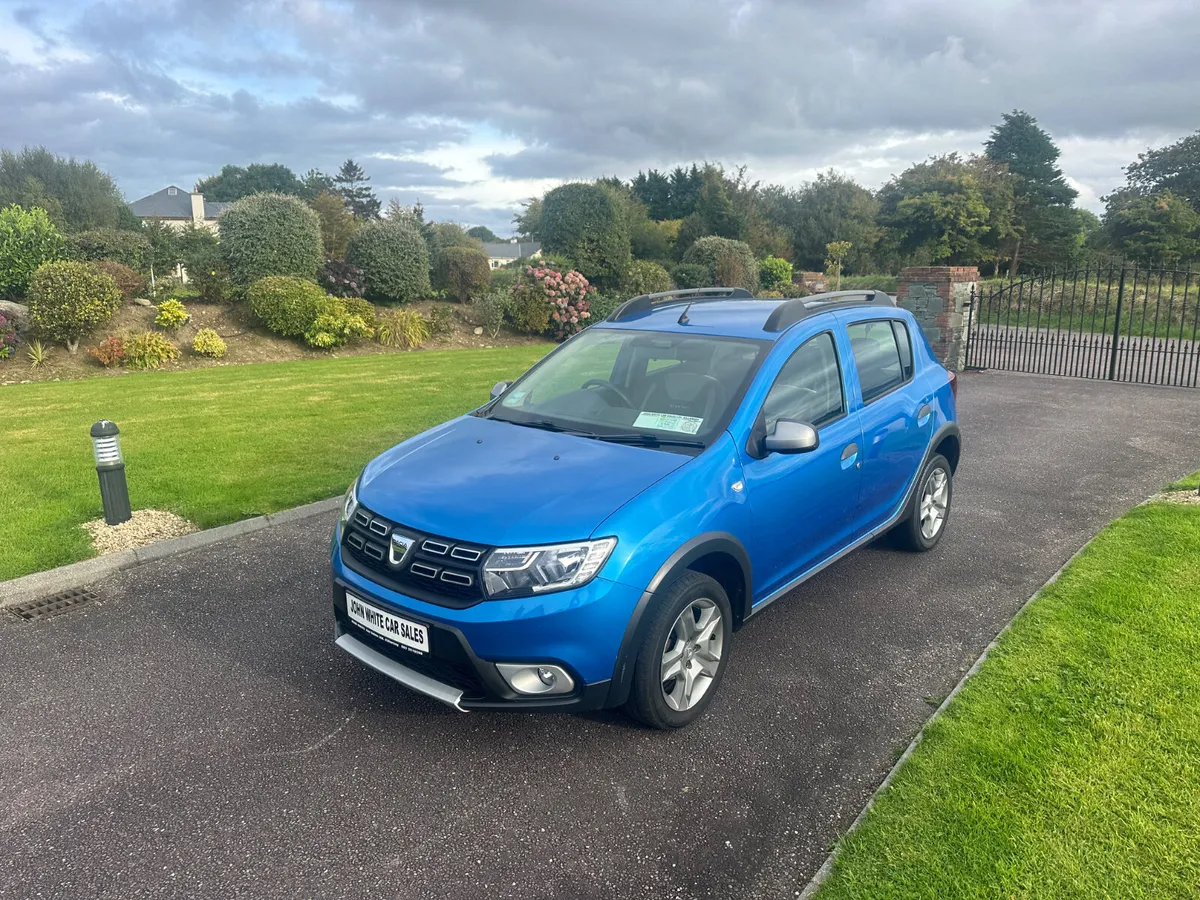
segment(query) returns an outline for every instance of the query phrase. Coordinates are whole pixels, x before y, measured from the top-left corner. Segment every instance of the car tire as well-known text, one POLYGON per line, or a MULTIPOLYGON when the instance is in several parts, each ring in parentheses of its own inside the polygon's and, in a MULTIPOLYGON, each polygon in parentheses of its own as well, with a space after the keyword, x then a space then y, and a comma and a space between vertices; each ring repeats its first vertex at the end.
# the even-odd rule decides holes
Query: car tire
POLYGON ((730 649, 732 629, 732 611, 726 592, 716 580, 701 573, 689 571, 676 580, 656 597, 638 650, 629 697, 625 705, 626 712, 636 720, 650 727, 663 730, 686 726, 701 716, 712 701, 724 673, 730 649))
POLYGON ((904 549, 916 552, 930 551, 939 543, 946 530, 952 508, 953 492, 953 474, 948 460, 940 454, 934 454, 927 462, 919 475, 907 518, 895 528, 893 533, 898 545, 904 549))

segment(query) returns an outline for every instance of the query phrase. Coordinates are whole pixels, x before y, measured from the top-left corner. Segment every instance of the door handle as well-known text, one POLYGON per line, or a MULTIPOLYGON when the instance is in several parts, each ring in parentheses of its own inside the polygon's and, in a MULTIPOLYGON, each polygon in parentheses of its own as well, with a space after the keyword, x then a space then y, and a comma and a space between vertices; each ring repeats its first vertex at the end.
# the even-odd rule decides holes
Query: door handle
POLYGON ((932 410, 928 403, 924 403, 919 409, 917 413, 917 421, 919 426, 924 426, 928 421, 932 414, 932 410))
POLYGON ((841 467, 846 470, 852 465, 859 466, 858 460, 859 449, 858 445, 852 441, 843 451, 841 461, 841 467))

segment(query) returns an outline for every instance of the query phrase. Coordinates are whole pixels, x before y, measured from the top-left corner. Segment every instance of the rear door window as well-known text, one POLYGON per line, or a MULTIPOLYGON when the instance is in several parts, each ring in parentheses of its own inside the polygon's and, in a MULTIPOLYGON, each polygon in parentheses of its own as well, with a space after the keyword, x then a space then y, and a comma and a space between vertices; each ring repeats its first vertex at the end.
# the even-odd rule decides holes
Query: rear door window
POLYGON ((902 352, 893 320, 876 320, 850 324, 847 329, 858 372, 864 404, 868 403, 907 381, 912 373, 912 348, 905 328, 901 325, 904 347, 902 352))

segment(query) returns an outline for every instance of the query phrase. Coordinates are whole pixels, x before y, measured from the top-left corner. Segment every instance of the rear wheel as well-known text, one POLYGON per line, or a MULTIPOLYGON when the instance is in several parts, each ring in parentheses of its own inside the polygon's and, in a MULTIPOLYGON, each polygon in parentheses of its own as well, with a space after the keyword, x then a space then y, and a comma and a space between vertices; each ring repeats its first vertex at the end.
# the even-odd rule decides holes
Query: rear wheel
POLYGON ((640 646, 626 710, 632 717, 653 728, 665 729, 682 727, 696 720, 712 701, 724 672, 730 643, 732 616, 728 597, 718 582, 704 574, 689 571, 669 586, 658 600, 640 646))
POLYGON ((919 552, 931 550, 937 545, 945 531, 951 509, 953 494, 953 478, 949 462, 941 454, 934 454, 926 464, 919 477, 909 514, 905 521, 896 526, 894 533, 899 544, 906 549, 919 552))

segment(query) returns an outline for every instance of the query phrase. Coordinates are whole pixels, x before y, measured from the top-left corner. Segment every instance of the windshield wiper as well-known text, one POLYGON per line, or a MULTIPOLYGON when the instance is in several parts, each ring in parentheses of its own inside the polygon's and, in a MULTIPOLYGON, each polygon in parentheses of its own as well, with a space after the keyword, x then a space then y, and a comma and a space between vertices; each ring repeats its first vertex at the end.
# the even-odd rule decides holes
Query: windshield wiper
POLYGON ((620 433, 611 435, 601 434, 593 435, 596 439, 608 442, 644 446, 671 446, 697 448, 703 449, 706 445, 702 440, 662 437, 648 433, 620 433))

